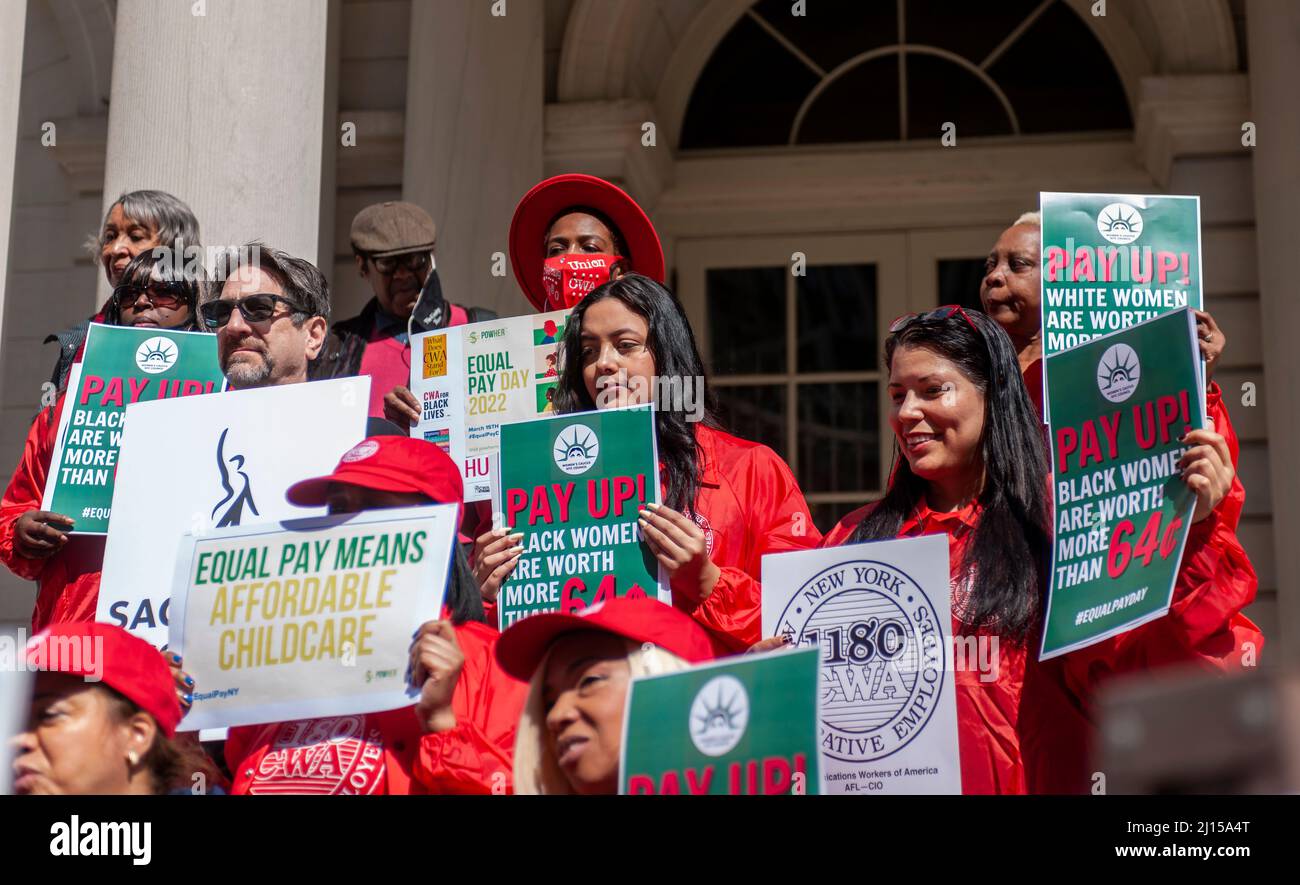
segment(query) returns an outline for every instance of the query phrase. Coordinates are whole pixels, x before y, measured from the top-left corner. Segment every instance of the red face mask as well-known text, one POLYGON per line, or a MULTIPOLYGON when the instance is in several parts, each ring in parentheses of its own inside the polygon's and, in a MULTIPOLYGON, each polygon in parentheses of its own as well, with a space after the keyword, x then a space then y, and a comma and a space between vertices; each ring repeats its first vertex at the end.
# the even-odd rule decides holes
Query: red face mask
POLYGON ((585 296, 610 280, 613 267, 622 265, 623 259, 615 255, 577 253, 553 256, 544 260, 543 273, 543 282, 546 293, 546 301, 543 312, 572 308, 585 296))

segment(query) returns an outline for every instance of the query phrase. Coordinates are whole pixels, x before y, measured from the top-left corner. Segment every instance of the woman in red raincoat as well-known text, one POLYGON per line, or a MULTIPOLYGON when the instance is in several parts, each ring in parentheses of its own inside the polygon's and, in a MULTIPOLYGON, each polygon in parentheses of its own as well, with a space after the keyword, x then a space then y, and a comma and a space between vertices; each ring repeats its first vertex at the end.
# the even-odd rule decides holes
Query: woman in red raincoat
POLYGON ((561 375, 554 398, 557 414, 654 402, 663 505, 642 511, 641 534, 669 576, 674 603, 736 651, 745 650, 761 639, 761 557, 765 554, 816 547, 820 538, 794 476, 782 459, 766 446, 732 436, 721 429, 713 415, 703 368, 686 315, 668 289, 634 272, 600 287, 575 306, 561 342, 561 375))
MULTIPOLYGON (((0 560, 17 576, 38 582, 39 590, 33 615, 34 631, 54 623, 95 620, 104 549, 104 536, 68 534, 76 525, 73 517, 40 509, 66 395, 61 390, 52 407, 43 408, 29 430, 23 454, 0 503, 0 560)), ((120 282, 98 320, 110 325, 197 330, 196 313, 202 281, 193 273, 150 252, 142 252, 115 273, 120 282)), ((109 262, 113 254, 106 245, 106 269, 117 267, 109 262)))
POLYGON ((884 498, 845 517, 825 539, 827 545, 947 532, 949 536, 954 639, 972 636, 994 652, 992 674, 964 667, 955 673, 959 745, 964 793, 1080 792, 1085 789, 1091 699, 1098 682, 1118 673, 1191 660, 1219 670, 1233 666, 1245 641, 1262 645, 1262 637, 1239 611, 1252 600, 1258 582, 1226 519, 1214 509, 1230 489, 1233 473, 1224 438, 1210 429, 1190 431, 1179 467, 1198 500, 1169 615, 1078 652, 1040 664, 1037 659, 1052 534, 1047 493, 1049 477, 1039 420, 1023 384, 1013 383, 1019 371, 1012 343, 1000 326, 984 316, 952 307, 895 322, 885 348, 892 407, 889 420, 901 455, 884 498))
MULTIPOLYGON (((225 748, 235 794, 503 794, 511 791, 512 751, 519 716, 528 685, 503 673, 493 657, 498 633, 484 621, 480 594, 460 545, 456 544, 442 619, 423 623, 411 648, 411 673, 422 694, 415 705, 378 713, 280 722, 231 729, 225 748)), ((350 513, 383 508, 463 501, 463 488, 459 469, 437 445, 408 437, 380 436, 364 440, 344 455, 333 474, 296 483, 287 494, 292 503, 310 507, 328 503, 331 513, 350 513)))
MULTIPOLYGON (((1020 216, 1014 224, 1002 233, 986 260, 985 275, 981 281, 980 296, 984 311, 1004 328, 1011 338, 1029 395, 1041 419, 1043 412, 1043 373, 1041 291, 1041 214, 1030 211, 1020 216)), ((1234 471, 1238 465, 1239 445, 1220 386, 1211 379, 1226 344, 1226 337, 1208 311, 1198 310, 1196 314, 1199 346, 1206 363, 1206 410, 1217 432, 1226 439, 1234 471)), ((1244 505, 1245 491, 1239 477, 1234 476, 1231 490, 1218 507, 1235 532, 1244 505)))

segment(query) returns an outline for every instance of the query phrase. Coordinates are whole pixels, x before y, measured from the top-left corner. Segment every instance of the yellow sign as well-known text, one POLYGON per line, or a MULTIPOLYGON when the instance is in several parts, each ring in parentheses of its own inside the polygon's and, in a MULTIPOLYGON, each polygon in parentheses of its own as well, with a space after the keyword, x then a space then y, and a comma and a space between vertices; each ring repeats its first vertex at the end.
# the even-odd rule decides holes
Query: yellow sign
POLYGON ((423 342, 423 379, 445 376, 447 369, 447 343, 445 334, 427 336, 423 342))

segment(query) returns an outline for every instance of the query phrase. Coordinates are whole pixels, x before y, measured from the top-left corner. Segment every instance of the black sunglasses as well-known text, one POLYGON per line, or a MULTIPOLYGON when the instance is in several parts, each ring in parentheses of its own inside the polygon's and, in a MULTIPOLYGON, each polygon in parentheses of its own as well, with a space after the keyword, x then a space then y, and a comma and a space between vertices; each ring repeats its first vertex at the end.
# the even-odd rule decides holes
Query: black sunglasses
POLYGON ((113 290, 112 296, 119 308, 124 305, 132 305, 144 294, 150 307, 168 309, 190 303, 191 299, 187 285, 177 281, 157 281, 147 285, 133 284, 121 284, 113 290))
POLYGON ((414 273, 420 273, 429 267, 430 259, 428 252, 420 252, 401 255, 369 259, 380 273, 384 275, 394 274, 399 266, 404 267, 414 273))
POLYGON ((207 302, 199 307, 204 326, 213 330, 224 328, 237 307, 245 321, 249 323, 260 323, 271 319, 275 314, 275 303, 283 303, 289 306, 293 313, 311 313, 287 297, 266 293, 258 293, 238 299, 219 299, 207 302))

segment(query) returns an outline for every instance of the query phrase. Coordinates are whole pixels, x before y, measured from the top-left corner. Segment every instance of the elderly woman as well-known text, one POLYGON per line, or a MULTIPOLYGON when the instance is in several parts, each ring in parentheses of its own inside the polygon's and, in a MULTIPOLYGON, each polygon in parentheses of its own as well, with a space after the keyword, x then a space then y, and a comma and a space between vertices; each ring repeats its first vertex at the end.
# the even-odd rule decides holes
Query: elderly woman
POLYGON ((14 791, 19 794, 163 794, 182 786, 188 789, 191 771, 204 768, 202 761, 191 769, 192 751, 172 741, 182 714, 171 673, 159 652, 150 644, 113 625, 83 622, 56 625, 33 637, 26 650, 29 664, 38 669, 27 725, 13 741, 14 791))
MULTIPOLYGON (((1043 413, 1043 371, 1040 246, 1042 221, 1040 212, 1027 212, 1001 234, 987 257, 980 292, 981 303, 986 314, 1001 326, 1011 339, 1028 393, 1040 417, 1043 413)), ((1206 363, 1206 409, 1214 430, 1225 438, 1234 471, 1232 487, 1219 506, 1220 514, 1227 518, 1232 529, 1237 527, 1245 498, 1244 486, 1235 474, 1239 457, 1239 442, 1228 413, 1221 389, 1212 377, 1226 345, 1226 337, 1208 311, 1197 310, 1197 340, 1206 363)))
MULTIPOLYGON (((0 502, 0 560, 17 576, 40 583, 33 619, 33 629, 39 629, 51 623, 94 619, 104 547, 103 536, 69 535, 75 523, 70 516, 42 510, 41 504, 65 399, 62 391, 51 407, 43 408, 29 430, 22 457, 0 502)), ((111 325, 184 330, 196 330, 196 309, 204 282, 197 273, 147 251, 136 255, 118 275, 119 284, 96 320, 111 325)))

